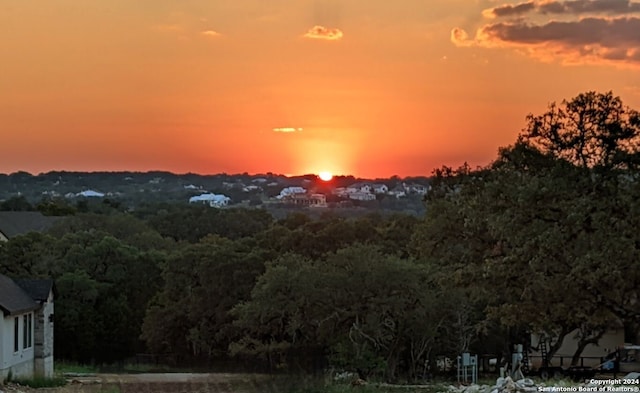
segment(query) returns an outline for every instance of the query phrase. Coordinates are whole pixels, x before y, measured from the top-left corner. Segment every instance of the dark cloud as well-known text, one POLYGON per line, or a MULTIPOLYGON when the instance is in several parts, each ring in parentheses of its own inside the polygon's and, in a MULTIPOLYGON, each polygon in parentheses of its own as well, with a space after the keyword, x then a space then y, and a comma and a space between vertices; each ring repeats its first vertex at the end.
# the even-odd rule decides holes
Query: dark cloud
POLYGON ((508 17, 521 16, 531 13, 536 13, 544 15, 557 15, 564 14, 568 15, 597 14, 622 15, 632 13, 640 12, 640 3, 629 0, 576 0, 558 1, 552 0, 550 1, 529 1, 513 5, 507 4, 485 10, 483 13, 486 17, 494 18, 499 17, 508 17))
POLYGON ((454 29, 451 36, 452 42, 458 46, 503 47, 526 49, 529 54, 545 60, 552 61, 556 60, 566 63, 599 63, 604 62, 640 66, 640 17, 630 17, 608 18, 602 17, 590 17, 572 21, 552 21, 538 25, 521 21, 490 24, 478 29, 474 38, 470 38, 468 34, 459 28, 454 29))
POLYGON ((640 12, 640 3, 635 3, 628 0, 571 0, 573 1, 555 2, 543 3, 538 6, 539 12, 543 14, 575 14, 573 15, 588 13, 626 14, 627 13, 640 12))
POLYGON ((554 42, 572 45, 580 45, 597 44, 605 47, 640 46, 640 18, 629 17, 629 18, 606 19, 600 18, 586 18, 576 21, 561 22, 554 21, 541 25, 533 25, 525 23, 499 23, 483 27, 480 31, 491 39, 509 42, 534 44, 544 42, 554 42))
POLYGON ((483 14, 488 17, 506 17, 522 15, 530 12, 536 10, 536 5, 534 1, 527 2, 521 3, 515 5, 507 4, 492 8, 484 11, 483 14))

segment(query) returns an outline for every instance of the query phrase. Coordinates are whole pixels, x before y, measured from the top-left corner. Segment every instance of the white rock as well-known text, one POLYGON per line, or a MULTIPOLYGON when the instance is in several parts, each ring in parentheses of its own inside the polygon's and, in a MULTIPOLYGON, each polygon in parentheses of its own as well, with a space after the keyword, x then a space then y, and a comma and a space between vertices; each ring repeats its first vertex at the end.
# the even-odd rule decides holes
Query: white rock
POLYGON ((535 386, 535 384, 533 380, 529 378, 525 378, 518 381, 518 383, 522 384, 523 386, 530 387, 535 386))
POLYGON ((464 391, 466 393, 479 393, 480 391, 480 387, 481 386, 473 384, 475 385, 471 385, 465 388, 464 391))

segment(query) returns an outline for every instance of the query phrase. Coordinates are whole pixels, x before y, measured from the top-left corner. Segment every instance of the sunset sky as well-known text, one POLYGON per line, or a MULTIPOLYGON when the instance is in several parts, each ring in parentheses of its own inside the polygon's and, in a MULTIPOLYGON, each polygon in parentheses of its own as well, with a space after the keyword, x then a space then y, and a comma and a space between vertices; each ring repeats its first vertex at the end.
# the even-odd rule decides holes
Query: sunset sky
POLYGON ((524 1, 464 0, 39 0, 0 0, 0 173, 22 170, 37 173, 58 170, 167 170, 180 173, 265 173, 302 174, 323 171, 367 177, 426 175, 440 165, 485 164, 495 157, 498 147, 513 143, 528 113, 542 113, 550 101, 559 101, 589 90, 612 91, 628 105, 640 110, 640 3, 621 0, 524 1))

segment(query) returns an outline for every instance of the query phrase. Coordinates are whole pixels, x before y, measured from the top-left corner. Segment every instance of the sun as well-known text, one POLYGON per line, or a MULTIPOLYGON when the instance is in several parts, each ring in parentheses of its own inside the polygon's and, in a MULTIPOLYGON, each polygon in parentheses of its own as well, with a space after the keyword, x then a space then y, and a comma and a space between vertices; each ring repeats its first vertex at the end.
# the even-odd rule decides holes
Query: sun
POLYGON ((333 176, 331 172, 325 171, 321 171, 323 172, 319 172, 318 176, 320 179, 324 181, 328 181, 332 180, 333 176))

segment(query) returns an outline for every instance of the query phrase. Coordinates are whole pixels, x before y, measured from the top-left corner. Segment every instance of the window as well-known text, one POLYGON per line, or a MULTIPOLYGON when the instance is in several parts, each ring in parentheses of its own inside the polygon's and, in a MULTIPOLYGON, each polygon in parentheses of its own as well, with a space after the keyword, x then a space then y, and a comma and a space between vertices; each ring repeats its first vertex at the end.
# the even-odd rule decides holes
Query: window
POLYGON ((30 348, 32 345, 32 314, 28 314, 23 316, 23 349, 30 348))
POLYGON ((19 350, 19 317, 15 317, 14 322, 14 352, 18 352, 19 350))
POLYGON ((29 331, 28 338, 28 347, 32 347, 33 343, 32 341, 33 337, 33 314, 29 314, 28 317, 28 333, 29 331))
POLYGON ((23 318, 23 349, 27 348, 28 346, 27 338, 28 336, 28 326, 27 315, 24 315, 23 318))

